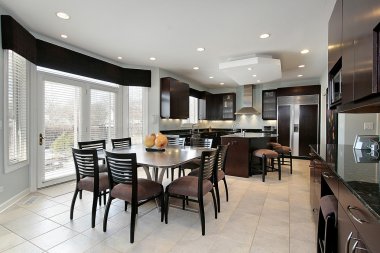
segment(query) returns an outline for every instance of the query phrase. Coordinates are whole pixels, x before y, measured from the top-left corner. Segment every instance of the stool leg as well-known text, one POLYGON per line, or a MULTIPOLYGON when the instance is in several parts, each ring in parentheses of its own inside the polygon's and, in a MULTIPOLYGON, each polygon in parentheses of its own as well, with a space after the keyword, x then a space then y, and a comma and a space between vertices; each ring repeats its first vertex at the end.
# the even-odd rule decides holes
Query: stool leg
POLYGON ((290 174, 292 174, 292 154, 290 150, 289 154, 290 164, 290 174))
POLYGON ((264 155, 262 158, 262 181, 265 182, 266 168, 267 167, 266 164, 266 158, 264 155))
POLYGON ((278 161, 277 159, 278 163, 278 170, 279 180, 281 180, 281 167, 280 156, 277 157, 278 161))

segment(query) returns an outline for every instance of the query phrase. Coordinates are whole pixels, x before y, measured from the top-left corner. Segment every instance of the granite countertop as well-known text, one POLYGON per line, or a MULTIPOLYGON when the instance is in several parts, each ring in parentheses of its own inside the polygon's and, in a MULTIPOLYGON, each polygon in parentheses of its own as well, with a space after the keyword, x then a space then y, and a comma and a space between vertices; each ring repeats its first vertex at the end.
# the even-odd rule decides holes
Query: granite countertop
POLYGON ((221 138, 227 138, 231 137, 236 138, 264 138, 277 137, 277 134, 258 133, 249 133, 245 132, 247 133, 238 133, 232 134, 221 136, 221 138))
POLYGON ((353 145, 339 145, 329 144, 325 146, 311 145, 310 146, 318 156, 326 162, 329 167, 339 178, 345 185, 380 221, 380 156, 378 153, 374 153, 369 150, 363 150, 353 149, 353 145))

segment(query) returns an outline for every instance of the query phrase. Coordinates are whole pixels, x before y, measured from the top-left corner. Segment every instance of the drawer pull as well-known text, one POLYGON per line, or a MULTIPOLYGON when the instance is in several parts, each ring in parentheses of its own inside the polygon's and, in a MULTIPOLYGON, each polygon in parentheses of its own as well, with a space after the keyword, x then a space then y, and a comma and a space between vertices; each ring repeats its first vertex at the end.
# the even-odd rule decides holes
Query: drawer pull
MULTIPOLYGON (((349 253, 349 247, 351 240, 351 239, 356 240, 356 242, 353 248, 354 249, 360 239, 356 238, 351 235, 353 235, 353 231, 352 233, 351 231, 347 238, 345 248, 345 252, 348 253, 349 253)), ((352 250, 351 252, 353 252, 352 250)))
POLYGON ((322 176, 327 179, 330 179, 335 177, 331 175, 327 172, 322 172, 322 176))
POLYGON ((359 208, 352 206, 349 205, 347 208, 348 214, 356 221, 361 224, 366 223, 368 223, 368 221, 355 217, 355 216, 352 212, 351 210, 360 210, 359 208))
POLYGON ((355 251, 357 250, 364 251, 368 251, 367 249, 362 247, 358 247, 358 244, 360 240, 357 240, 354 244, 351 250, 351 253, 357 252, 355 251))

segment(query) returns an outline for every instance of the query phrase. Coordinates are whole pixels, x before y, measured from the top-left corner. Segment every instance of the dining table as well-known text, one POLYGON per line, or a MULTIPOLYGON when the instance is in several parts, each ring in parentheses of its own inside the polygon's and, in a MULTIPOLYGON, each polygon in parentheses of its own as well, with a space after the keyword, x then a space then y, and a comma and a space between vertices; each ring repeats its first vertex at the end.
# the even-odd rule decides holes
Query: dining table
MULTIPOLYGON (((188 162, 199 159, 201 156, 203 151, 214 150, 213 148, 194 147, 188 146, 170 145, 161 150, 159 149, 147 149, 144 145, 140 144, 134 144, 129 147, 125 148, 115 148, 109 151, 116 153, 135 153, 138 166, 143 168, 149 180, 153 180, 162 183, 165 173, 168 168, 175 168, 180 166, 188 162), (152 173, 156 175, 152 176, 149 170, 150 166, 158 170, 158 173, 152 173)), ((98 153, 98 157, 101 158, 105 157, 105 152, 100 150, 98 153)))

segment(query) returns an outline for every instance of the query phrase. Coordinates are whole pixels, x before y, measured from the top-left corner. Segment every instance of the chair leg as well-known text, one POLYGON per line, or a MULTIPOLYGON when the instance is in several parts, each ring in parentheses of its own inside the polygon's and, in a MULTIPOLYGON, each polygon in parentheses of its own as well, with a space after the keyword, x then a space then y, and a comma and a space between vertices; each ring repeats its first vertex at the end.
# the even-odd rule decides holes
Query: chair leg
POLYGON ((185 210, 185 201, 186 197, 184 196, 183 195, 182 202, 182 209, 185 210))
POLYGON ((226 196, 226 200, 228 203, 228 189, 226 179, 224 176, 223 180, 225 188, 226 196))
POLYGON ((79 190, 79 198, 82 199, 82 190, 79 190))
POLYGON ((97 201, 99 196, 99 192, 95 191, 93 194, 93 198, 92 213, 92 218, 91 225, 93 229, 95 227, 96 211, 97 201))
POLYGON ((169 223, 168 222, 168 218, 169 202, 169 194, 166 190, 165 195, 165 202, 164 200, 165 204, 165 224, 169 223))
POLYGON ((217 210, 217 206, 215 194, 214 189, 211 189, 212 198, 213 198, 214 211, 215 215, 215 219, 217 219, 217 212, 218 214, 217 210))
POLYGON ((165 207, 164 195, 164 191, 162 189, 162 193, 160 195, 160 200, 161 204, 160 202, 161 210, 161 222, 163 222, 164 221, 165 207))
POLYGON ((219 191, 218 182, 215 182, 214 185, 216 196, 217 204, 218 212, 220 212, 220 198, 219 191))
POLYGON ((98 195, 99 199, 99 206, 103 205, 102 204, 102 201, 101 196, 103 195, 100 194, 98 195))
POLYGON ((103 194, 104 205, 106 205, 106 191, 104 191, 103 194))
POLYGON ((174 181, 174 168, 171 168, 171 181, 174 181))
POLYGON ((103 221, 103 232, 106 232, 107 228, 107 224, 109 211, 111 203, 113 199, 112 197, 109 197, 106 207, 103 221))
POLYGON ((200 217, 201 221, 202 234, 204 237, 205 233, 205 218, 204 211, 203 196, 198 196, 199 210, 200 217))
POLYGON ((127 211, 128 203, 129 202, 125 201, 125 211, 127 211))
POLYGON ((290 151, 289 155, 290 163, 290 174, 292 174, 292 154, 290 151))
POLYGON ((74 193, 71 205, 70 214, 70 220, 74 219, 73 218, 73 215, 75 203, 78 193, 79 191, 81 194, 81 190, 79 190, 76 188, 74 193))
POLYGON ((261 160, 262 158, 262 182, 265 182, 266 168, 266 157, 262 157, 261 160))
POLYGON ((279 180, 281 180, 281 168, 280 157, 276 158, 278 159, 278 170, 279 180))
POLYGON ((137 203, 131 203, 131 211, 132 209, 131 215, 131 219, 130 236, 130 243, 133 243, 134 241, 135 222, 137 213, 137 203))

